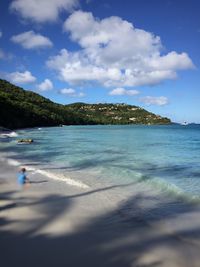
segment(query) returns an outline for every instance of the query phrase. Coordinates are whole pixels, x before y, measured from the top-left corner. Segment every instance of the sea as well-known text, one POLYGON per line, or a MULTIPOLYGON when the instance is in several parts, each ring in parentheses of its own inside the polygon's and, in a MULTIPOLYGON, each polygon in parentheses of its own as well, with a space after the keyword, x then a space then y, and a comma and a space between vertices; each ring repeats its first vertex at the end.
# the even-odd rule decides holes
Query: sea
POLYGON ((200 125, 184 125, 173 124, 169 125, 104 125, 82 126, 44 127, 18 130, 9 137, 0 138, 0 155, 11 164, 28 164, 32 171, 36 170, 50 178, 65 181, 73 185, 87 188, 102 184, 112 185, 134 183, 144 185, 150 188, 155 188, 161 192, 200 199, 200 125), (18 139, 32 139, 35 141, 30 144, 17 144, 18 139))

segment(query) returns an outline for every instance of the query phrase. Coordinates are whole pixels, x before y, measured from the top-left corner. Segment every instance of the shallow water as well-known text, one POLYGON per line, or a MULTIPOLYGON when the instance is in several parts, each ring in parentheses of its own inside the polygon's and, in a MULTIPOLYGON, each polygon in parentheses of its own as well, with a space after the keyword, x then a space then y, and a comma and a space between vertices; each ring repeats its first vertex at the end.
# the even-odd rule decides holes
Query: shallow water
POLYGON ((17 132, 19 136, 0 140, 0 148, 3 155, 19 161, 30 161, 39 166, 48 166, 49 171, 56 172, 63 176, 68 175, 72 177, 76 172, 78 180, 88 183, 100 183, 106 181, 110 184, 134 182, 141 182, 158 188, 162 191, 172 191, 176 194, 182 192, 190 196, 195 196, 200 197, 200 125, 189 125, 185 126, 177 125, 150 126, 138 125, 115 126, 111 125, 103 126, 97 126, 69 126, 21 130, 17 132), (34 139, 34 143, 29 145, 17 145, 16 140, 23 138, 30 138, 34 139))

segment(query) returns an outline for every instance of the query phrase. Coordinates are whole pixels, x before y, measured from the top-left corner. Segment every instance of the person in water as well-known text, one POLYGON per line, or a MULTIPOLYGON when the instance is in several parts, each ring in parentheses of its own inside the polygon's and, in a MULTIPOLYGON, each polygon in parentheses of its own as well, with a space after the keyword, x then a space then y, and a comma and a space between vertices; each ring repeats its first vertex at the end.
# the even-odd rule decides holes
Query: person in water
POLYGON ((18 176, 18 181, 19 185, 24 186, 30 183, 29 179, 27 177, 26 173, 26 169, 25 168, 21 168, 20 172, 18 176))

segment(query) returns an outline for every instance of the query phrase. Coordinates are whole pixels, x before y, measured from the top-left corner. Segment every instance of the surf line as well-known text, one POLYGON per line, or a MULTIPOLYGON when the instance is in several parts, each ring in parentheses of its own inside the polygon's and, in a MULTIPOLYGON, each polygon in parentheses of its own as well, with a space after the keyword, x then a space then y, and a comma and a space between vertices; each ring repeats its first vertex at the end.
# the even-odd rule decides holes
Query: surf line
POLYGON ((52 173, 50 173, 50 172, 38 169, 39 170, 35 170, 35 173, 38 173, 47 177, 55 180, 59 180, 63 181, 69 185, 75 186, 81 188, 87 189, 90 188, 89 186, 79 181, 77 181, 63 175, 59 175, 52 173))
POLYGON ((74 186, 85 189, 89 189, 91 187, 86 184, 81 182, 82 181, 77 181, 68 177, 64 176, 65 175, 60 175, 56 174, 46 171, 40 169, 36 170, 35 168, 31 166, 27 166, 27 164, 23 164, 22 162, 12 159, 7 159, 2 158, 4 159, 0 159, 2 162, 6 162, 11 166, 15 166, 17 167, 23 165, 26 167, 27 171, 29 171, 33 173, 31 174, 38 173, 49 178, 56 180, 62 181, 69 185, 74 186))

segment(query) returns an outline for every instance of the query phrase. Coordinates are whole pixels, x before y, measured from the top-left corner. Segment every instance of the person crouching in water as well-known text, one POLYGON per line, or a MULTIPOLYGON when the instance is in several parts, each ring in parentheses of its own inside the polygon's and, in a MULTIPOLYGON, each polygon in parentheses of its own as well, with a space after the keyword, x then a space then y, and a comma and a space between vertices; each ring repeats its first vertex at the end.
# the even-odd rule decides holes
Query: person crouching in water
POLYGON ((26 170, 25 168, 21 168, 21 169, 18 176, 18 182, 20 186, 25 187, 23 186, 27 187, 30 183, 29 179, 28 179, 26 174, 26 170))

